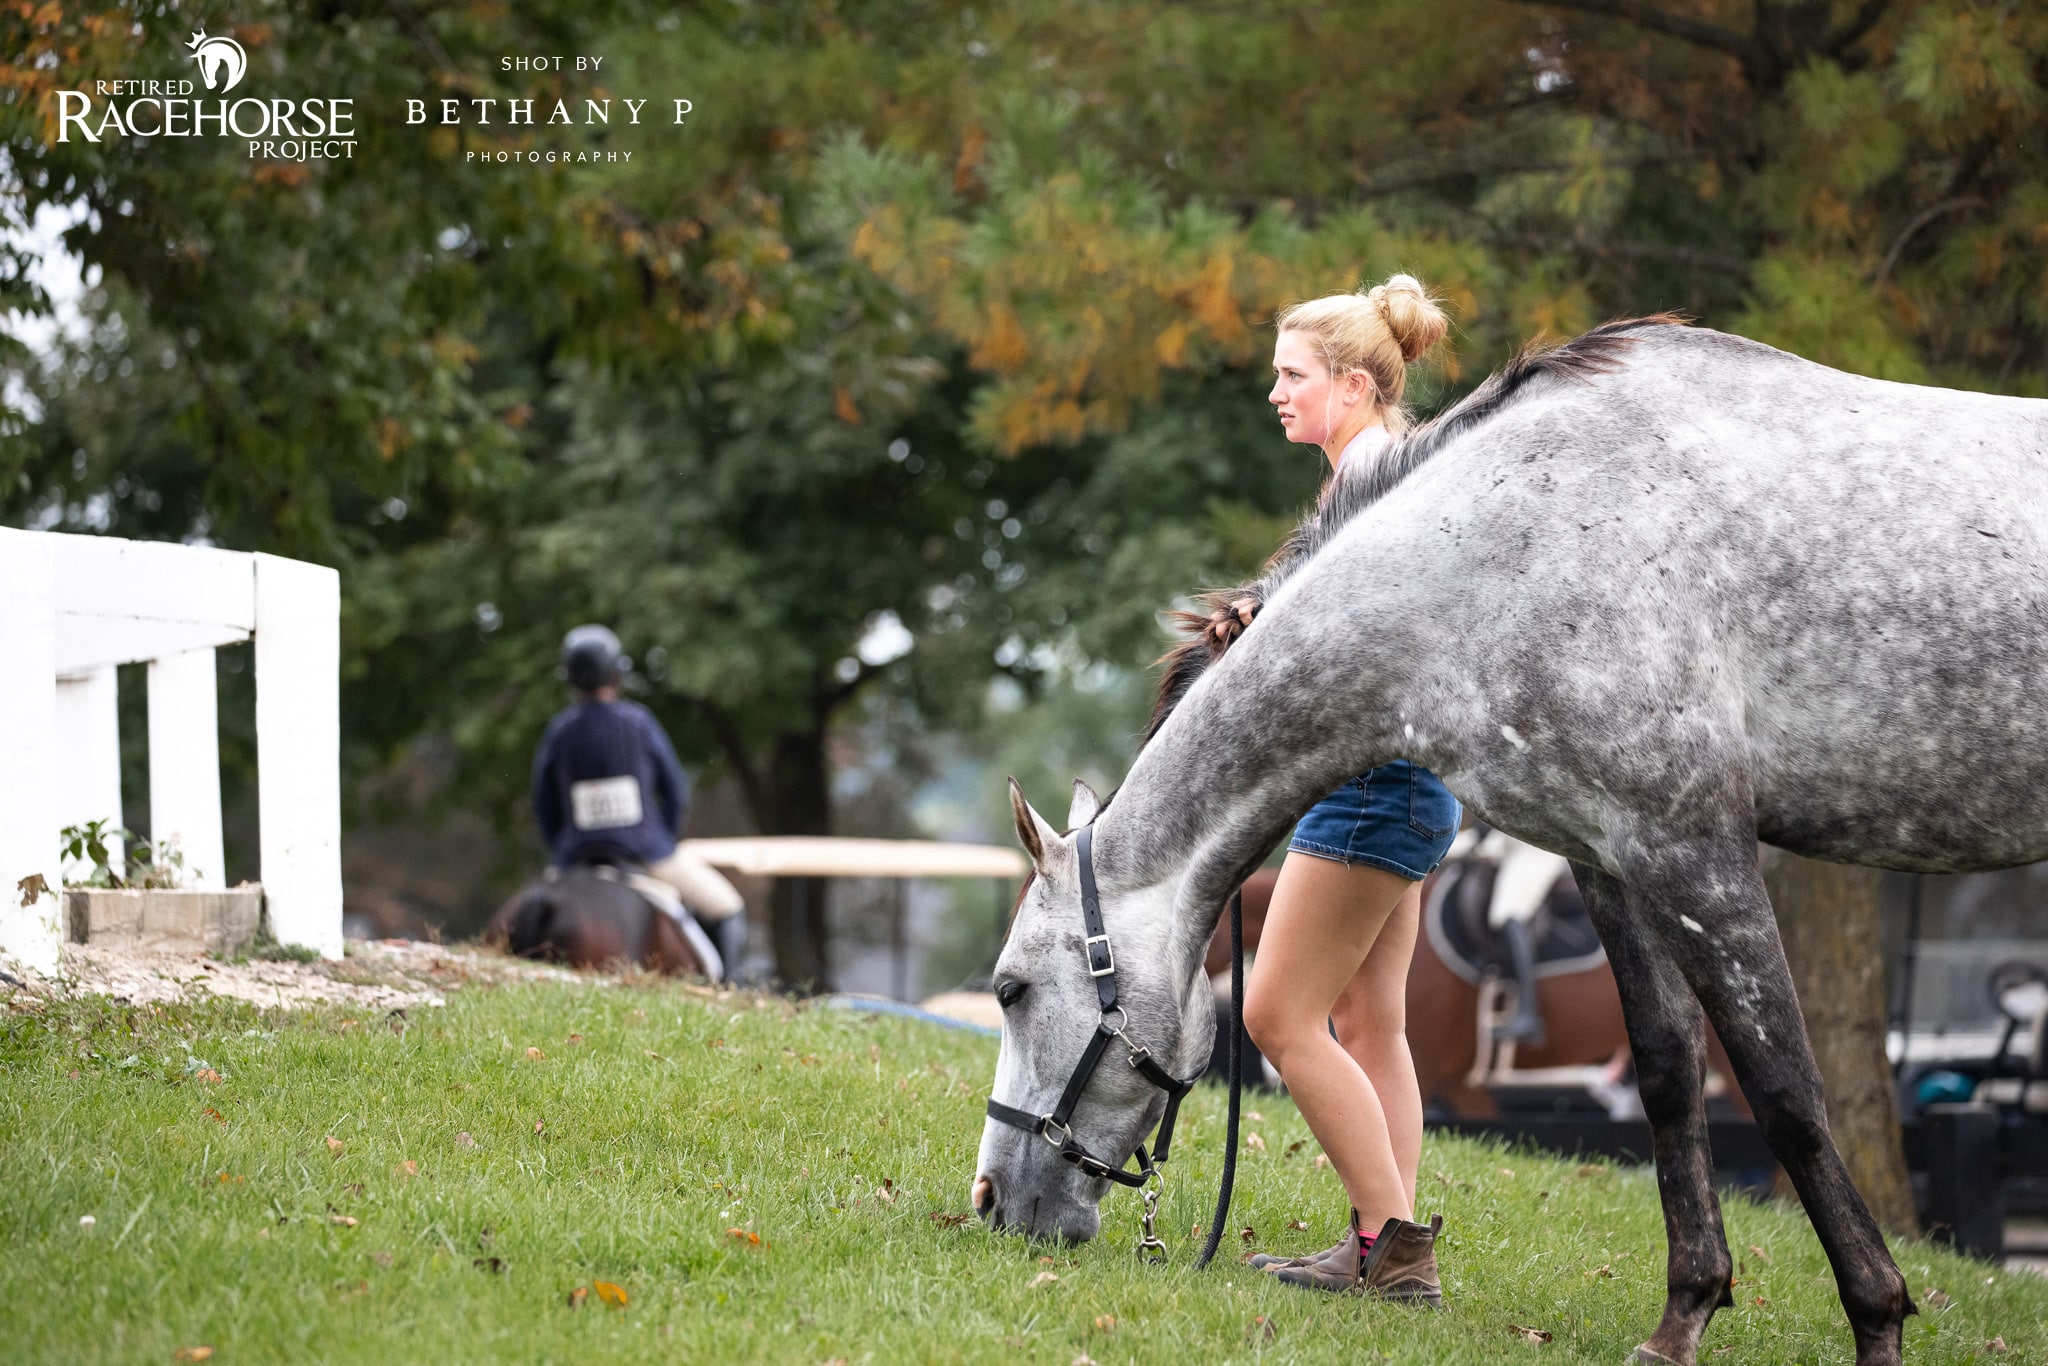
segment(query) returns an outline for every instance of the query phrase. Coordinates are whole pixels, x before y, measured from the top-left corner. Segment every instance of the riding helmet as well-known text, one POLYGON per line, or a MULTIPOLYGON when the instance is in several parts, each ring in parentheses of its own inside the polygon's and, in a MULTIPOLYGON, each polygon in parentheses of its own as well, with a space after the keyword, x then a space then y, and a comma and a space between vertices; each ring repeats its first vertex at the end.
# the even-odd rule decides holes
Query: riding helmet
POLYGON ((562 643, 561 663, 564 676, 573 687, 586 692, 619 683, 624 666, 620 642, 611 630, 600 624, 579 625, 567 633, 562 643))

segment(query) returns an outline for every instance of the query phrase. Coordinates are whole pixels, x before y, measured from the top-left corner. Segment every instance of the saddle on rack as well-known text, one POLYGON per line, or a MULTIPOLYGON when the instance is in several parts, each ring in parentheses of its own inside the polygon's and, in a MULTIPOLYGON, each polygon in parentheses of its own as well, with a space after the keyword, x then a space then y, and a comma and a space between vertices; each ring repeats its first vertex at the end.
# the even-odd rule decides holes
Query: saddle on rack
MULTIPOLYGON (((1489 978, 1513 978, 1514 970, 1506 934, 1488 926, 1496 867, 1490 860, 1470 858, 1443 864, 1424 907, 1424 929, 1442 962, 1464 981, 1477 986, 1489 978)), ((1530 928, 1537 978, 1592 970, 1607 960, 1572 876, 1566 871, 1543 902, 1530 928)))

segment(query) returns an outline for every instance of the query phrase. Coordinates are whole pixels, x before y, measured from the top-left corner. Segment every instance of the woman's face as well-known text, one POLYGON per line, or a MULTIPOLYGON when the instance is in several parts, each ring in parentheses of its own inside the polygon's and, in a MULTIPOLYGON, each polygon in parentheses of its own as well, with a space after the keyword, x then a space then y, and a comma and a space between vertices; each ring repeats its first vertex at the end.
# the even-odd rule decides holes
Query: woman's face
POLYGON ((1277 336, 1273 364, 1276 380, 1267 398, 1274 406, 1290 441, 1328 447, 1333 433, 1354 418, 1367 386, 1365 377, 1355 371, 1344 376, 1343 381, 1333 384, 1328 369, 1308 339, 1297 331, 1285 330, 1277 336))

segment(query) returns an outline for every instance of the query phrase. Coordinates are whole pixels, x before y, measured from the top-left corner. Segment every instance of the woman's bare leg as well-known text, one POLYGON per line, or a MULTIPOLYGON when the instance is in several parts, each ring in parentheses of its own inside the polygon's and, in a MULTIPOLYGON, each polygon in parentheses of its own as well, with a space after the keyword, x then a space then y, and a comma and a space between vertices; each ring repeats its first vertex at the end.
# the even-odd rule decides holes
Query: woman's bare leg
POLYGON ((1409 883, 1361 965, 1341 993, 1331 1013, 1339 1042, 1364 1072, 1377 1094, 1385 1117, 1391 1148, 1412 1208, 1414 1203, 1423 1129, 1423 1105, 1405 1029, 1405 988, 1420 923, 1421 884, 1409 883))
MULTIPOLYGON (((1370 952, 1412 883, 1380 869, 1290 852, 1283 863, 1246 991, 1245 1025, 1263 1053, 1275 1063, 1308 1123, 1337 1170, 1366 1228, 1376 1228, 1389 1217, 1412 1218, 1412 1168, 1404 1175, 1393 1146, 1386 1112, 1372 1079, 1329 1033, 1330 1012, 1345 988, 1370 958, 1370 952)), ((1415 1087, 1411 1065, 1405 1085, 1415 1087)))

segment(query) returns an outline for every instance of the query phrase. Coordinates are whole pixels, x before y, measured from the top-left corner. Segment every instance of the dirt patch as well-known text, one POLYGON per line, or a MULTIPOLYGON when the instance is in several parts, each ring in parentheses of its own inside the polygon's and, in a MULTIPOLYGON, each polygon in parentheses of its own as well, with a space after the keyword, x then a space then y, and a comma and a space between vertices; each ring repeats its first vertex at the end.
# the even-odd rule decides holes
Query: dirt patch
POLYGON ((10 967, 9 976, 23 982, 18 991, 43 998, 98 994, 135 1003, 190 1001, 210 996, 245 1000, 264 1007, 291 1008, 338 1004, 385 1010, 440 1006, 451 989, 511 981, 555 980, 565 982, 617 981, 598 974, 580 974, 475 948, 455 948, 413 941, 349 941, 345 958, 307 962, 256 960, 225 962, 200 954, 134 951, 78 944, 64 944, 60 969, 51 977, 10 967))

